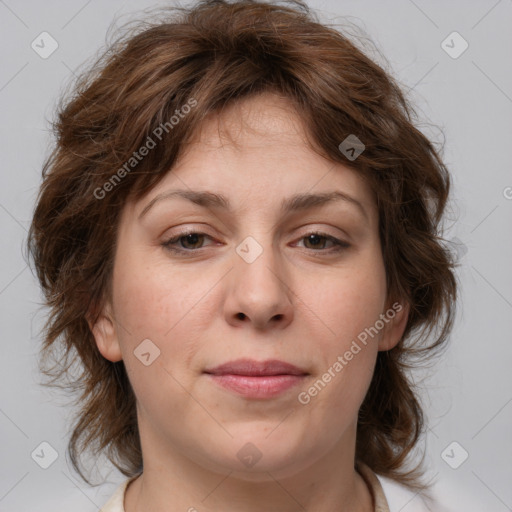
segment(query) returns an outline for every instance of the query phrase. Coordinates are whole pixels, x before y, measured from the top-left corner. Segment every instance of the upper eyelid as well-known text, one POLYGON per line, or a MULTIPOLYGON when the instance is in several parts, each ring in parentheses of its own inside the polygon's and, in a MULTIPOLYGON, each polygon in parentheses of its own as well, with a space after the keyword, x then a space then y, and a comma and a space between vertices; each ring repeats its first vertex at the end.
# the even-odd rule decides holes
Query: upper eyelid
MULTIPOLYGON (((339 226, 336 226, 328 223, 320 222, 307 222, 294 228, 293 231, 297 231, 303 229, 307 230, 306 233, 319 231, 326 232, 329 230, 335 230, 340 234, 330 233, 327 234, 334 237, 343 236, 350 237, 346 230, 339 226)), ((210 232, 218 232, 217 228, 210 228, 209 224, 201 222, 196 223, 192 221, 183 223, 183 225, 177 225, 167 228, 165 232, 175 229, 182 229, 182 233, 195 233, 204 234, 212 237, 221 236, 223 235, 210 234, 210 232)), ((279 229, 278 234, 285 230, 279 229)), ((179 231, 174 235, 175 236, 179 235, 179 231)))
MULTIPOLYGON (((181 237, 190 234, 194 234, 205 235, 211 238, 216 238, 218 235, 211 234, 207 231, 205 231, 201 228, 185 228, 181 231, 179 231, 170 235, 164 236, 165 239, 172 239, 181 237)), ((323 234, 323 236, 336 238, 343 237, 348 237, 348 234, 344 233, 339 235, 337 234, 328 233, 328 229, 324 228, 316 227, 311 227, 304 232, 303 236, 310 234, 318 233, 323 234)), ((331 228, 336 229, 343 231, 339 228, 335 228, 332 225, 331 228)), ((300 229, 304 226, 300 226, 300 227, 296 229, 300 229)))

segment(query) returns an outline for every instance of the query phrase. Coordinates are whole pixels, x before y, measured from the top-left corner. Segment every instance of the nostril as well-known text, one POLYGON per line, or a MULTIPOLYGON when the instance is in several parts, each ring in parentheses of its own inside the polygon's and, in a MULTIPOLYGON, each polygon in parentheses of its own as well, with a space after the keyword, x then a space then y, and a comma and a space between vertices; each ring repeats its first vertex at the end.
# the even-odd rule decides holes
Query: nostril
POLYGON ((237 314, 238 319, 242 319, 241 320, 245 319, 245 314, 240 312, 240 313, 237 314))

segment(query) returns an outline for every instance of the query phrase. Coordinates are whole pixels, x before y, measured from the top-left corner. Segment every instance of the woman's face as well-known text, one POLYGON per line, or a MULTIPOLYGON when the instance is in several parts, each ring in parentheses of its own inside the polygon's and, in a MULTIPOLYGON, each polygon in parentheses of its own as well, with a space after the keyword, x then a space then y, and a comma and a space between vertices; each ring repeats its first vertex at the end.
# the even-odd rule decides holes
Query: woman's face
POLYGON ((145 468, 150 461, 185 457, 202 467, 216 471, 243 471, 244 478, 256 480, 270 471, 276 477, 290 475, 354 445, 357 414, 372 377, 377 351, 391 348, 401 336, 406 321, 406 309, 386 302, 386 280, 378 233, 378 216, 370 189, 354 170, 326 160, 306 146, 299 119, 287 102, 272 95, 264 95, 225 109, 222 126, 228 128, 231 139, 218 132, 217 118, 210 118, 172 171, 140 201, 126 204, 120 221, 113 277, 113 301, 93 329, 100 352, 111 361, 123 360, 135 393, 145 468), (254 361, 216 373, 211 373, 217 366, 243 359, 254 361), (188 194, 209 192, 214 195, 195 200, 170 193, 178 190, 188 194), (340 193, 329 201, 305 200, 306 195, 340 193), (258 364, 275 360, 295 366, 295 372, 284 366, 258 364))

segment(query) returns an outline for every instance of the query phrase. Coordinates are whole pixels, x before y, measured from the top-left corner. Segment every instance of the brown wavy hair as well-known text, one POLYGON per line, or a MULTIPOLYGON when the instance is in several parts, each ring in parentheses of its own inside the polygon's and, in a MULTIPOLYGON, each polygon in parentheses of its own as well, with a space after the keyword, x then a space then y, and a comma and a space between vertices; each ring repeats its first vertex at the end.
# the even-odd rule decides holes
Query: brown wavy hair
POLYGON ((70 95, 62 96, 52 125, 56 141, 43 166, 42 180, 26 245, 49 308, 39 363, 41 372, 52 379, 47 384, 77 392, 77 411, 67 451, 74 467, 86 483, 93 485, 82 471, 82 453, 104 454, 126 477, 141 473, 143 466, 134 395, 123 362, 109 362, 98 350, 89 326, 110 298, 118 219, 127 199, 139 199, 167 174, 208 113, 220 114, 226 105, 262 92, 273 92, 290 99, 307 129, 308 144, 321 155, 356 170, 373 188, 379 213, 379 230, 389 296, 411 304, 406 330, 396 348, 378 353, 374 376, 359 412, 355 457, 376 472, 417 490, 429 489, 422 481, 424 458, 411 468, 410 459, 424 429, 424 418, 418 392, 406 373, 421 362, 429 363, 444 345, 452 326, 457 287, 452 256, 441 236, 441 223, 448 198, 450 175, 433 143, 417 127, 418 116, 395 78, 369 57, 345 33, 322 22, 303 1, 289 1, 283 5, 246 0, 236 1, 206 0, 189 7, 164 8, 155 19, 129 23, 73 85, 70 95), (164 139, 129 169, 125 165, 161 126, 167 126, 164 139), (362 154, 352 162, 339 149, 340 142, 353 133, 366 145, 362 154), (168 120, 193 99, 197 104, 171 128, 168 120))

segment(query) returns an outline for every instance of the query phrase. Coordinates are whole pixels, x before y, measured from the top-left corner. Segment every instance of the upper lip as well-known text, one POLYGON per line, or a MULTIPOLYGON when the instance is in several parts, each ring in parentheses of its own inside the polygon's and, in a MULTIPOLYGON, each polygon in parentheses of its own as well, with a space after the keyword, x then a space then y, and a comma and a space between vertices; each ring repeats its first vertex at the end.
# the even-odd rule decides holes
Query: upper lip
POLYGON ((275 359, 262 361, 258 361, 250 359, 237 359, 206 370, 205 373, 217 375, 224 375, 229 374, 251 376, 295 375, 306 375, 307 372, 289 363, 275 359))

